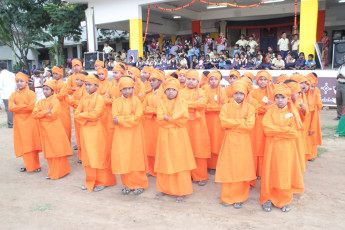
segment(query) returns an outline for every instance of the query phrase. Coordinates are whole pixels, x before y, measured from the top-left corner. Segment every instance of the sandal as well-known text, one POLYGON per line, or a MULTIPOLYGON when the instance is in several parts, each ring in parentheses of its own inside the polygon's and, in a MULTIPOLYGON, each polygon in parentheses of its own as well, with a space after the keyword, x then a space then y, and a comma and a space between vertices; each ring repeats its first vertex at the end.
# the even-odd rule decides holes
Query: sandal
POLYGON ((93 190, 94 192, 98 192, 103 190, 104 188, 105 190, 105 186, 95 186, 93 190))
POLYGON ((208 173, 211 175, 215 175, 216 170, 214 169, 208 169, 208 173))
POLYGON ((166 194, 162 192, 158 192, 155 197, 155 199, 158 199, 165 195, 166 194))
POLYGON ((39 169, 34 170, 34 172, 41 172, 41 168, 37 168, 39 169))
POLYGON ((232 205, 222 202, 224 203, 220 203, 225 207, 228 207, 232 205))
POLYGON ((23 167, 21 168, 20 168, 19 172, 25 172, 27 170, 25 169, 27 168, 23 167))
POLYGON ((142 188, 136 188, 133 190, 133 194, 138 195, 142 194, 144 191, 144 189, 142 188))
POLYGON ((77 163, 82 164, 82 161, 78 159, 77 163))
POLYGON ((50 180, 51 178, 47 176, 45 178, 46 180, 50 180))
POLYGON ((313 159, 311 159, 307 160, 312 162, 315 161, 315 158, 311 158, 313 159))
POLYGON ((262 206, 262 207, 265 212, 271 212, 272 210, 272 202, 269 200, 265 202, 262 206))
POLYGON ((233 204, 233 205, 235 209, 239 209, 242 208, 243 204, 243 202, 237 202, 233 204))
POLYGON ((286 205, 282 207, 281 210, 283 212, 289 212, 291 209, 289 205, 286 205))
POLYGON ((127 187, 126 187, 122 189, 122 194, 124 195, 128 195, 131 191, 132 190, 127 187))
POLYGON ((78 150, 78 146, 76 145, 74 145, 72 149, 74 150, 78 150))
POLYGON ((184 196, 178 196, 176 199, 176 203, 182 203, 184 200, 184 196))
POLYGON ((200 186, 205 186, 207 184, 207 180, 201 180, 203 181, 199 181, 198 184, 200 186))
POLYGON ((86 186, 84 185, 82 185, 81 188, 83 190, 87 190, 86 186))

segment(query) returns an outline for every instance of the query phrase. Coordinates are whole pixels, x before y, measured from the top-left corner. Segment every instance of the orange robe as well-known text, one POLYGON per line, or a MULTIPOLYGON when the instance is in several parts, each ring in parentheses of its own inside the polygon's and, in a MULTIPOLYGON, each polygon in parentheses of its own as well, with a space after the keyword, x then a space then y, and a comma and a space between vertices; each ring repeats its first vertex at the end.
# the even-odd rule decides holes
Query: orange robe
MULTIPOLYGON (((76 90, 72 96, 69 100, 69 104, 73 109, 73 113, 74 113, 80 102, 83 96, 87 95, 87 90, 86 92, 85 87, 84 85, 80 87, 77 86, 76 90)), ((80 142, 80 125, 76 120, 74 116, 74 123, 75 135, 78 148, 78 159, 82 160, 81 159, 80 142)))
POLYGON ((156 176, 156 173, 154 171, 155 158, 156 152, 158 132, 158 124, 156 119, 157 117, 157 110, 158 100, 164 95, 162 86, 160 88, 147 94, 143 104, 144 113, 143 122, 144 134, 146 147, 147 151, 148 167, 148 173, 153 176, 156 176))
MULTIPOLYGON (((110 86, 110 83, 107 77, 102 82, 101 80, 97 91, 105 100, 105 102, 106 108, 103 114, 102 113, 101 122, 102 122, 104 127, 107 127, 107 133, 108 131, 108 122, 112 122, 111 119, 112 100, 113 99, 109 99, 105 98, 105 96, 107 93, 110 86)), ((107 151, 110 155, 112 143, 112 139, 108 138, 107 139, 107 145, 106 143, 107 149, 107 151)))
POLYGON ((232 98, 233 98, 233 92, 232 85, 227 86, 224 90, 224 91, 226 95, 229 99, 232 98))
POLYGON ((69 95, 73 95, 75 91, 71 90, 71 87, 78 88, 77 84, 76 86, 76 81, 77 75, 78 74, 74 73, 68 77, 67 81, 68 93, 69 95))
POLYGON ((111 186, 116 184, 116 179, 111 170, 111 161, 109 152, 107 152, 107 127, 105 127, 100 118, 101 118, 105 110, 105 103, 103 97, 96 92, 90 95, 85 95, 80 102, 75 112, 76 121, 80 123, 80 135, 82 163, 84 167, 86 178, 84 185, 91 192, 95 186, 111 186))
POLYGON ((8 105, 9 111, 13 112, 13 122, 14 120, 13 133, 14 150, 16 158, 22 157, 25 165, 26 171, 33 171, 40 168, 39 153, 42 149, 41 146, 37 121, 33 117, 32 112, 34 108, 36 100, 36 94, 27 87, 25 89, 16 91, 11 94, 8 105))
POLYGON ((133 90, 134 95, 136 95, 140 100, 142 102, 144 101, 146 94, 146 88, 143 82, 138 78, 136 80, 135 78, 134 88, 134 92, 133 90))
POLYGON ((142 104, 138 98, 133 94, 131 97, 127 98, 121 97, 114 100, 112 108, 112 116, 118 118, 118 125, 115 126, 111 155, 111 165, 113 174, 121 174, 121 181, 124 186, 132 190, 136 188, 148 188, 148 182, 146 174, 147 166, 147 160, 142 122, 143 111, 142 104))
POLYGON ((257 100, 258 104, 257 114, 255 124, 255 126, 252 132, 255 137, 256 138, 252 137, 252 140, 255 139, 255 143, 253 145, 254 149, 253 150, 254 157, 255 155, 257 159, 256 164, 256 173, 258 177, 261 177, 262 173, 262 167, 264 155, 265 145, 266 135, 265 137, 262 124, 262 120, 265 114, 269 108, 271 106, 267 106, 265 100, 268 96, 266 90, 262 90, 258 88, 251 91, 250 96, 255 99, 257 100))
POLYGON ((198 87, 194 89, 190 89, 187 87, 179 91, 181 99, 183 99, 188 106, 189 116, 188 121, 186 125, 187 130, 191 144, 197 168, 191 172, 192 174, 193 181, 200 181, 207 180, 207 159, 211 157, 211 148, 210 139, 207 128, 205 115, 206 101, 206 96, 204 91, 198 87), (202 98, 202 100, 198 99, 202 98))
POLYGON ((219 102, 218 98, 219 96, 217 92, 217 88, 213 89, 209 87, 207 87, 205 92, 206 96, 206 108, 205 115, 207 127, 210 139, 211 151, 211 158, 208 159, 207 166, 210 169, 216 169, 218 157, 219 152, 223 141, 224 135, 224 131, 221 127, 219 116, 220 111, 223 105, 228 102, 228 98, 222 88, 220 90, 224 92, 222 92, 223 98, 221 98, 219 102))
POLYGON ((250 145, 251 139, 250 133, 255 124, 255 108, 244 100, 242 104, 237 104, 232 98, 229 103, 223 106, 219 115, 221 123, 221 127, 225 129, 225 134, 219 154, 219 160, 217 164, 217 168, 215 178, 215 182, 219 182, 222 183, 221 194, 221 203, 232 204, 239 202, 244 202, 248 199, 251 180, 256 180, 256 175, 252 151, 252 146, 250 145))
POLYGON ((260 201, 263 205, 266 201, 271 200, 274 206, 281 208, 286 205, 290 204, 294 193, 302 193, 304 190, 303 175, 301 170, 296 142, 296 138, 298 137, 297 125, 292 113, 287 106, 280 110, 276 105, 272 105, 263 118, 263 126, 266 137, 266 145, 264 157, 261 185, 260 201))
POLYGON ((303 140, 305 143, 305 164, 307 163, 311 156, 312 149, 311 144, 311 138, 309 137, 309 133, 310 129, 312 116, 309 106, 308 98, 306 94, 304 93, 302 93, 300 99, 300 103, 304 103, 306 107, 306 110, 304 115, 303 124, 303 140))
POLYGON ((189 116, 187 104, 182 104, 183 108, 183 113, 174 119, 173 117, 174 113, 174 106, 178 99, 169 100, 165 98, 158 102, 157 111, 157 120, 159 127, 157 142, 157 148, 155 160, 155 171, 157 174, 157 190, 170 195, 179 196, 190 194, 193 192, 191 177, 191 170, 195 169, 196 167, 195 161, 187 130, 185 125, 186 125, 189 116), (164 121, 164 113, 169 117, 168 121, 164 121))
POLYGON ((311 144, 311 154, 308 159, 309 160, 313 159, 317 157, 317 146, 321 146, 322 144, 322 136, 321 132, 320 121, 319 112, 322 108, 323 107, 321 99, 321 94, 318 88, 315 87, 314 91, 310 91, 308 96, 313 97, 312 104, 313 102, 313 107, 309 103, 309 107, 312 107, 311 111, 311 120, 310 131, 314 131, 314 135, 308 136, 310 140, 311 144))
POLYGON ((150 81, 151 80, 147 80, 144 82, 143 83, 145 87, 145 92, 148 93, 152 90, 151 84, 150 81))
POLYGON ((70 142, 71 140, 71 130, 72 126, 71 119, 71 115, 70 106, 68 102, 69 98, 68 97, 68 87, 66 83, 61 79, 57 81, 57 85, 56 90, 55 92, 56 96, 60 102, 61 106, 61 111, 60 115, 59 115, 64 128, 66 133, 69 140, 70 142))
POLYGON ((49 166, 49 171, 47 175, 50 179, 58 179, 66 175, 70 172, 70 167, 68 157, 73 154, 70 143, 64 129, 60 119, 61 108, 61 104, 57 98, 55 94, 48 98, 40 100, 36 105, 33 111, 34 118, 38 120, 39 126, 40 135, 42 146, 43 157, 46 158, 49 166), (46 114, 46 112, 50 107, 51 113, 46 114))

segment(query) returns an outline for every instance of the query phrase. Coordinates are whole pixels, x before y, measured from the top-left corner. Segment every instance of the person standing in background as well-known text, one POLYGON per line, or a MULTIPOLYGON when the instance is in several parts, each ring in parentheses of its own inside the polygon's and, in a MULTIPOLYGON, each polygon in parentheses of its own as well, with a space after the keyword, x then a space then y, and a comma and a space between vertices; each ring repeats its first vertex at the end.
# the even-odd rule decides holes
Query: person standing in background
POLYGON ((330 37, 329 39, 327 31, 324 31, 323 34, 323 38, 321 39, 322 45, 322 60, 321 60, 323 67, 329 66, 328 65, 328 55, 331 42, 330 37))
POLYGON ((7 124, 8 128, 13 128, 13 113, 8 110, 8 101, 11 94, 16 90, 15 75, 7 70, 7 64, 5 63, 0 63, 0 96, 5 106, 5 109, 7 113, 7 124))

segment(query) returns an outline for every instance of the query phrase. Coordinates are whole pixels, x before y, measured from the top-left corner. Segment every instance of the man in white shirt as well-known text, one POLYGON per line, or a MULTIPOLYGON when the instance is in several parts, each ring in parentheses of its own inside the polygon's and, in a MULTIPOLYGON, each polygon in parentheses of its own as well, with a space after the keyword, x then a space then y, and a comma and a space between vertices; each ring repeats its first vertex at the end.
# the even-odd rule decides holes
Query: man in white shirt
POLYGON ((240 38, 240 40, 239 40, 234 44, 238 44, 241 48, 241 45, 244 49, 248 44, 248 42, 249 41, 245 40, 245 36, 243 33, 240 38))
POLYGON ((249 41, 248 44, 250 47, 250 53, 255 53, 255 49, 258 45, 259 44, 255 41, 253 36, 252 35, 249 37, 249 41))
POLYGON ((286 32, 282 32, 281 39, 280 38, 277 44, 279 48, 280 52, 281 56, 282 54, 283 59, 285 59, 288 53, 289 49, 289 39, 285 37, 287 37, 287 36, 286 32))
POLYGON ((109 53, 110 53, 114 50, 113 49, 110 45, 109 47, 109 44, 105 42, 104 45, 103 51, 105 55, 105 58, 107 61, 109 53))
POLYGON ((339 67, 337 75, 336 95, 337 112, 337 116, 335 119, 335 120, 339 120, 343 112, 345 103, 345 54, 343 60, 344 64, 339 67))
POLYGON ((299 49, 299 39, 298 34, 295 34, 291 43, 291 49, 293 53, 294 56, 292 57, 297 60, 299 55, 298 53, 299 49))
POLYGON ((4 103, 7 114, 7 120, 8 128, 13 128, 13 113, 8 110, 8 101, 11 94, 16 90, 15 75, 7 70, 7 66, 6 63, 0 63, 0 96, 4 103))

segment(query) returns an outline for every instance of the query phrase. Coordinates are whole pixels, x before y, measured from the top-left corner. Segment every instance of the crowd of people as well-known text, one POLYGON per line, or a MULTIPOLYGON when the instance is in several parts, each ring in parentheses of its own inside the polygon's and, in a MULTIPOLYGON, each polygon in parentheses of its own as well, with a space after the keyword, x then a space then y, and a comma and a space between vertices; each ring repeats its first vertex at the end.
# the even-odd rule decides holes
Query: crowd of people
POLYGON ((144 46, 144 56, 135 61, 133 57, 127 57, 126 51, 123 48, 122 51, 117 53, 106 43, 103 51, 105 54, 106 63, 106 68, 110 70, 119 62, 123 62, 136 67, 142 70, 144 66, 148 66, 164 70, 185 68, 196 69, 236 69, 251 70, 255 69, 274 70, 315 70, 316 64, 313 54, 305 54, 299 51, 299 38, 297 34, 293 35, 292 42, 287 38, 287 34, 283 32, 277 44, 278 50, 274 51, 272 46, 268 46, 266 51, 259 50, 258 43, 251 34, 246 41, 246 35, 242 34, 240 39, 236 42, 233 48, 227 49, 227 40, 221 32, 219 38, 214 41, 208 33, 203 42, 196 32, 194 33, 192 41, 182 41, 178 35, 174 44, 170 41, 164 41, 160 48, 159 43, 154 39, 149 43, 144 46))
POLYGON ((43 152, 43 157, 47 159, 49 168, 46 179, 58 179, 67 175, 70 171, 68 156, 72 155, 71 138, 72 126, 71 109, 73 113, 75 135, 77 143, 78 158, 85 170, 85 181, 80 189, 98 192, 117 183, 115 175, 120 174, 123 186, 122 193, 139 195, 149 186, 147 176, 156 177, 157 198, 167 194, 175 196, 177 202, 183 201, 184 196, 193 193, 192 181, 196 181, 200 187, 207 184, 208 174, 215 174, 215 181, 221 184, 221 204, 240 209, 248 198, 251 187, 256 187, 256 181, 261 183, 260 201, 264 211, 270 212, 273 204, 284 212, 289 212, 293 194, 304 192, 303 173, 306 169, 306 163, 317 158, 317 146, 322 144, 319 117, 322 104, 317 86, 317 75, 313 73, 306 75, 296 73, 291 76, 280 75, 274 84, 271 74, 265 70, 259 71, 255 76, 249 71, 241 75, 237 70, 231 70, 228 78, 229 86, 223 89, 219 84, 223 76, 218 70, 204 71, 200 77, 198 71, 192 69, 188 70, 183 68, 166 73, 159 69, 144 65, 142 69, 119 62, 112 68, 113 80, 108 81, 108 72, 102 61, 96 61, 94 67, 98 74, 89 74, 83 71, 83 63, 75 58, 72 62, 73 74, 67 78, 67 83, 63 81, 63 67, 55 65, 52 69, 53 80, 48 80, 43 83, 44 98, 36 102, 36 94, 28 88, 29 76, 21 72, 15 75, 17 90, 11 94, 8 102, 9 108, 14 114, 14 150, 16 157, 22 157, 25 165, 20 171, 40 171, 39 152, 43 152), (258 88, 253 87, 254 78, 258 88))

